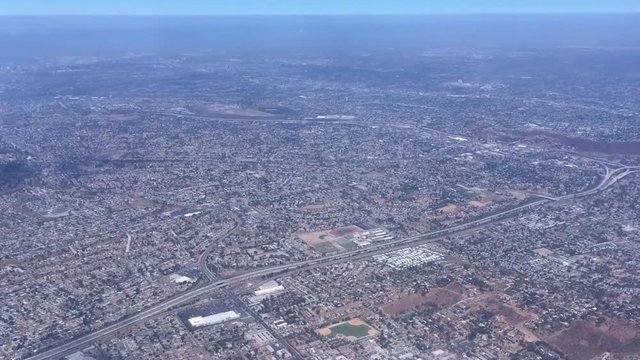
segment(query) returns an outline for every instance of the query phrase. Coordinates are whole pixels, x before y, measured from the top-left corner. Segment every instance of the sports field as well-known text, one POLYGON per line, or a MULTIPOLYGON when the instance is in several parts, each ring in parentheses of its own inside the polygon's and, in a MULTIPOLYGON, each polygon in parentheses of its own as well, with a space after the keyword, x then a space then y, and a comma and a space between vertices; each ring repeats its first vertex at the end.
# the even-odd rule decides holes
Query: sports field
POLYGON ((357 246, 352 240, 356 234, 360 234, 363 230, 357 226, 353 225, 346 226, 328 230, 296 234, 296 236, 310 246, 316 251, 320 253, 326 253, 341 252, 347 250, 351 250, 357 247, 357 246))
POLYGON ((358 318, 347 321, 329 326, 318 330, 318 334, 331 338, 345 338, 350 341, 355 341, 364 337, 377 335, 379 332, 358 318))
POLYGON ((331 242, 327 241, 325 242, 321 242, 316 244, 314 247, 315 250, 321 253, 328 253, 337 252, 338 250, 331 242))

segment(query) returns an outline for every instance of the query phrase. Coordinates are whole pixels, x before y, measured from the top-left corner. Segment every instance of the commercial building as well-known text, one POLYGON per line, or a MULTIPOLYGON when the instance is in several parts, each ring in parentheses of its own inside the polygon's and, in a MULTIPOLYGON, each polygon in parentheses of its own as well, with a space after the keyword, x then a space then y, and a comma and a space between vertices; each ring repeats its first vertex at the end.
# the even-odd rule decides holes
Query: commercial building
POLYGON ((277 281, 271 280, 260 286, 254 293, 257 296, 261 296, 273 294, 285 290, 284 286, 281 285, 276 282, 277 281))
POLYGON ((188 320, 192 327, 198 327, 212 325, 220 323, 239 318, 241 314, 239 314, 234 311, 229 311, 221 313, 213 314, 205 317, 199 316, 191 318, 188 320))

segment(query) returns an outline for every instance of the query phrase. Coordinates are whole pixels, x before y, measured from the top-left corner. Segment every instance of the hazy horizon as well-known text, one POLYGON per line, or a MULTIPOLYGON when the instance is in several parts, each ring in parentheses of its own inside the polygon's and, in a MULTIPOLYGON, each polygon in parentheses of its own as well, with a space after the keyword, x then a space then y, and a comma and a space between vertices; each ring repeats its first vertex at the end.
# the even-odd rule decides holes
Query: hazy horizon
POLYGON ((567 47, 634 48, 640 46, 640 16, 636 14, 547 14, 485 15, 351 15, 175 16, 120 16, 108 15, 86 16, 5 16, 0 26, 0 60, 12 62, 30 61, 35 57, 96 56, 115 56, 132 53, 177 54, 189 52, 277 54, 282 51, 322 56, 394 50, 413 54, 435 49, 478 49, 496 48, 516 50, 567 47))
POLYGON ((255 1, 249 0, 219 0, 214 2, 202 0, 175 1, 165 0, 148 0, 128 1, 124 0, 96 1, 64 0, 54 2, 43 0, 25 0, 18 2, 0 2, 0 14, 16 15, 87 14, 106 15, 110 14, 129 15, 155 14, 160 15, 223 15, 227 14, 242 15, 304 14, 383 14, 439 14, 500 13, 565 13, 570 12, 591 13, 640 12, 640 3, 632 0, 614 0, 610 1, 590 0, 521 0, 516 2, 505 0, 494 0, 488 3, 466 0, 439 1, 435 0, 406 0, 401 2, 388 0, 367 1, 363 0, 340 1, 334 0, 276 0, 255 1))

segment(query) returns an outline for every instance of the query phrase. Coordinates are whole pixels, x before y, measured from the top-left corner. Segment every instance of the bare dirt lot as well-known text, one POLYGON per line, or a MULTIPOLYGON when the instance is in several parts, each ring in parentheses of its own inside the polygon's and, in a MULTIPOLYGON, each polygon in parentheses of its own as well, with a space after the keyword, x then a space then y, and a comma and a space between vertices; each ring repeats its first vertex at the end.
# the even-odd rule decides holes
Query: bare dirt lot
POLYGON ((408 294, 383 306, 382 308, 383 312, 391 316, 395 316, 405 311, 413 308, 422 306, 428 303, 427 295, 423 296, 419 293, 412 294, 408 294))
POLYGON ((389 303, 385 304, 382 308, 383 312, 391 316, 395 316, 406 310, 426 305, 432 305, 436 306, 440 309, 446 308, 463 299, 462 292, 463 289, 456 284, 451 284, 444 288, 435 288, 431 289, 423 296, 419 293, 407 294, 389 303))
POLYGON ((459 211, 459 207, 455 205, 451 204, 440 208, 438 209, 437 210, 443 213, 455 213, 459 211))
POLYGON ((555 346, 565 353, 572 360, 587 360, 592 359, 606 352, 613 354, 615 358, 625 356, 631 356, 640 354, 640 339, 637 328, 631 324, 626 323, 621 320, 609 318, 598 327, 594 321, 576 321, 569 328, 564 330, 549 337, 546 341, 555 346))

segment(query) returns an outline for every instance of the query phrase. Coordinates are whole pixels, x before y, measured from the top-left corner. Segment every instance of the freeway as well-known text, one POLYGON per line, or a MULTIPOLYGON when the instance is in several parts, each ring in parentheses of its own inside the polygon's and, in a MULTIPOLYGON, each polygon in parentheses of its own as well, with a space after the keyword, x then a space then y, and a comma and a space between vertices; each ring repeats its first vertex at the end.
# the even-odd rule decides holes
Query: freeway
POLYGON ((232 212, 231 215, 234 221, 234 226, 213 240, 211 245, 205 249, 205 251, 201 255, 198 261, 199 266, 202 272, 209 281, 213 281, 216 277, 209 267, 207 260, 211 252, 215 247, 219 240, 226 238, 230 234, 240 226, 241 222, 240 218, 236 213, 232 212))
MULTIPOLYGON (((510 218, 517 213, 529 208, 554 201, 548 198, 540 198, 519 206, 444 229, 373 245, 349 252, 343 253, 260 269, 226 278, 222 278, 209 284, 187 291, 144 310, 132 316, 116 322, 92 333, 73 339, 67 343, 32 356, 27 360, 36 360, 58 358, 89 346, 94 342, 102 338, 110 336, 127 328, 132 325, 159 315, 177 306, 185 304, 213 291, 251 279, 274 275, 285 272, 313 268, 335 263, 350 261, 357 259, 414 245, 418 242, 436 241, 453 234, 478 228, 510 218)), ((573 199, 594 194, 607 189, 621 179, 638 171, 638 167, 621 167, 611 171, 605 164, 605 174, 603 178, 595 187, 576 193, 555 198, 556 201, 573 199)))

